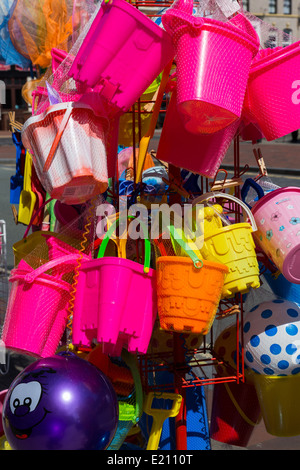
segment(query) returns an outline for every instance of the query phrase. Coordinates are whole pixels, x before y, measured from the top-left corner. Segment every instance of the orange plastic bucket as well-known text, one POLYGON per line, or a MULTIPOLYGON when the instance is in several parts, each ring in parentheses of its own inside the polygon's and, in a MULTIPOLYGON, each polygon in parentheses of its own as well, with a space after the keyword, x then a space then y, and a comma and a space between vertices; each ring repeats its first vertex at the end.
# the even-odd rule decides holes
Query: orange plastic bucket
POLYGON ((160 257, 157 261, 157 280, 158 312, 161 328, 167 330, 179 332, 207 334, 212 326, 219 304, 224 284, 224 280, 225 276, 228 272, 228 268, 224 265, 214 262, 206 261, 200 262, 198 268, 189 257, 166 256, 168 257, 160 257))

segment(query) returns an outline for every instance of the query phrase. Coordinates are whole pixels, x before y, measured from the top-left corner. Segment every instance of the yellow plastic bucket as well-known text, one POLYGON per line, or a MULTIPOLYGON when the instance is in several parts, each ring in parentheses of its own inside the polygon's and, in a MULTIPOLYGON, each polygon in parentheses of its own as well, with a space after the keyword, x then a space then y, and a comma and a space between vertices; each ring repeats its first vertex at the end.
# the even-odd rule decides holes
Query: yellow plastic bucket
MULTIPOLYGON (((140 115, 141 125, 141 136, 145 135, 148 129, 151 119, 152 113, 144 110, 146 105, 153 100, 154 95, 158 88, 160 84, 161 78, 160 74, 151 85, 147 89, 141 97, 141 111, 140 115)), ((126 147, 133 145, 133 123, 132 114, 130 111, 121 115, 119 122, 119 145, 126 147)), ((138 117, 135 120, 135 138, 137 145, 139 142, 139 126, 138 117)))
POLYGON ((286 437, 295 436, 300 434, 300 409, 299 405, 300 387, 300 374, 289 376, 268 376, 255 374, 254 379, 254 383, 260 405, 265 426, 268 433, 275 436, 282 437, 286 437))
POLYGON ((228 298, 232 297, 238 292, 243 294, 248 292, 250 288, 256 288, 260 287, 259 272, 259 268, 255 250, 255 246, 252 234, 257 228, 255 221, 251 212, 245 204, 235 197, 228 194, 220 193, 207 193, 193 201, 193 206, 203 203, 211 199, 218 198, 229 199, 241 205, 248 215, 251 223, 245 222, 224 226, 209 231, 207 235, 204 231, 204 238, 201 254, 205 260, 217 262, 227 266, 229 271, 225 278, 222 298, 228 298))

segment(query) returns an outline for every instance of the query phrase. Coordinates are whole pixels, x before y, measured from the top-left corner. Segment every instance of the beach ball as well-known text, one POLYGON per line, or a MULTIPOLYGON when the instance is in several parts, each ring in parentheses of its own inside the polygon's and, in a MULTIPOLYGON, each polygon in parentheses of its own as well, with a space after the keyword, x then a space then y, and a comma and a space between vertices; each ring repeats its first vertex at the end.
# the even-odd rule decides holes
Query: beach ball
POLYGON ((39 360, 26 367, 13 381, 6 394, 3 406, 3 426, 6 439, 13 450, 102 450, 107 448, 115 434, 118 422, 118 404, 116 394, 110 382, 104 374, 92 364, 72 353, 62 353, 57 355, 39 360))
POLYGON ((261 303, 254 307, 246 314, 243 328, 244 336, 244 354, 245 364, 256 373, 271 376, 297 375, 300 371, 300 309, 296 303, 280 299, 261 303))

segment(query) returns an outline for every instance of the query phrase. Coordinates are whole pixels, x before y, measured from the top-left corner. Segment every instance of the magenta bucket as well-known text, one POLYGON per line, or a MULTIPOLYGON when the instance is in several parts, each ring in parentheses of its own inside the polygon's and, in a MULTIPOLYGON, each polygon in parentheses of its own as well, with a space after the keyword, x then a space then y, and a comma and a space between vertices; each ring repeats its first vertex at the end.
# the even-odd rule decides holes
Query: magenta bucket
POLYGON ((147 246, 148 241, 150 248, 146 248, 144 265, 128 259, 112 257, 103 257, 111 233, 114 228, 113 224, 102 241, 97 259, 82 264, 79 272, 76 296, 74 304, 72 332, 72 341, 74 345, 90 347, 94 339, 102 344, 103 352, 114 355, 119 356, 123 347, 127 347, 128 352, 145 354, 148 348, 157 314, 156 279, 156 271, 149 268, 151 247, 149 240, 145 240, 147 246))
POLYGON ((240 120, 235 121, 226 128, 213 134, 194 134, 190 132, 183 126, 177 106, 177 93, 175 88, 172 94, 170 102, 167 110, 157 151, 157 158, 177 166, 202 175, 208 178, 214 178, 238 130, 240 124, 240 120))
MULTIPOLYGON (((170 8, 162 17, 162 22, 166 30, 172 35, 176 53, 178 95, 177 96, 177 105, 186 129, 192 133, 213 133, 223 129, 241 117, 251 63, 259 48, 259 40, 249 21, 248 29, 253 29, 253 34, 246 33, 246 28, 242 29, 229 21, 225 23, 209 18, 196 17, 178 8, 170 8)), ((243 24, 247 21, 245 17, 243 24)))
POLYGON ((273 262, 286 279, 291 283, 300 284, 300 188, 294 187, 288 187, 275 190, 263 196, 252 208, 252 213, 255 219, 258 230, 253 235, 256 243, 262 250, 273 262))
POLYGON ((120 112, 126 112, 137 100, 173 58, 175 53, 171 38, 168 33, 157 25, 143 13, 129 3, 124 0, 113 0, 108 2, 103 2, 99 11, 94 20, 86 37, 73 62, 69 75, 87 88, 93 88, 97 85, 101 95, 118 108, 120 112))
POLYGON ((249 117, 253 119, 259 126, 266 139, 270 141, 280 138, 300 128, 299 97, 300 40, 292 45, 283 48, 269 49, 256 57, 252 65, 249 78, 247 94, 248 98, 246 104, 249 117))
POLYGON ((71 285, 56 276, 52 276, 52 269, 61 266, 61 278, 67 272, 73 270, 78 260, 78 254, 61 257, 51 261, 34 270, 22 259, 17 268, 12 271, 10 278, 11 287, 2 335, 2 340, 7 348, 22 353, 39 357, 47 357, 55 354, 60 341, 66 327, 70 297, 71 285))

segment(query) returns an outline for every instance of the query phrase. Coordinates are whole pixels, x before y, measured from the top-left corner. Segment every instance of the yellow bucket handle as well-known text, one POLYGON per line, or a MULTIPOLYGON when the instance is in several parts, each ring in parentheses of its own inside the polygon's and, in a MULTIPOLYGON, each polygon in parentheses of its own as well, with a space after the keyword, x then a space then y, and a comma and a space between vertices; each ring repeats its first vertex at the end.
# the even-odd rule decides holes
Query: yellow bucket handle
POLYGON ((210 199, 219 198, 223 198, 231 200, 235 202, 241 206, 247 214, 251 222, 251 224, 253 232, 257 231, 257 226, 254 218, 252 213, 245 203, 244 203, 234 196, 230 194, 222 193, 216 193, 210 192, 212 193, 207 193, 200 196, 191 202, 193 206, 209 200, 210 199))
POLYGON ((228 383, 226 383, 224 384, 227 392, 233 404, 240 415, 244 420, 248 424, 253 427, 257 426, 260 422, 261 418, 261 414, 258 418, 258 421, 255 423, 249 418, 247 416, 243 411, 237 402, 232 393, 229 387, 228 383))

